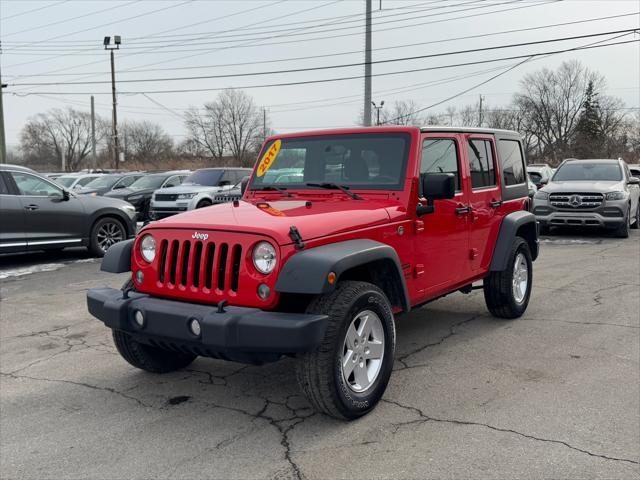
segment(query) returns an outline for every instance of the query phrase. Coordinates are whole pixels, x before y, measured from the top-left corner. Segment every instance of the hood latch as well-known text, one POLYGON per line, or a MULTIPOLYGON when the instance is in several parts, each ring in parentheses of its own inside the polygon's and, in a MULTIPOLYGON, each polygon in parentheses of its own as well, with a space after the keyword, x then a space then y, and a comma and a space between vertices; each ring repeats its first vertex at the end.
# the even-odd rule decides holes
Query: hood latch
POLYGON ((304 248, 305 244, 302 239, 301 235, 297 228, 297 227, 292 225, 290 228, 289 234, 294 243, 295 243, 296 249, 300 250, 304 248))

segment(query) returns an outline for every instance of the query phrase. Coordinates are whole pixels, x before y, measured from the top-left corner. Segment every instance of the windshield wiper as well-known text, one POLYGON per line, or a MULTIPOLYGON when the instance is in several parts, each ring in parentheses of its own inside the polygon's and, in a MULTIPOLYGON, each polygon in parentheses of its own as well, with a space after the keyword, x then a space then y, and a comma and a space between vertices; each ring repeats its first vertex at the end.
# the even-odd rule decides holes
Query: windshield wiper
POLYGON ((288 197, 292 197, 293 196, 290 192, 289 193, 285 187, 281 187, 270 185, 266 185, 268 186, 259 187, 250 189, 253 191, 279 191, 284 196, 288 197))
POLYGON ((352 198, 356 200, 364 200, 363 198, 355 193, 350 191, 348 187, 343 185, 332 183, 306 183, 305 186, 317 187, 327 189, 336 189, 340 190, 352 198))

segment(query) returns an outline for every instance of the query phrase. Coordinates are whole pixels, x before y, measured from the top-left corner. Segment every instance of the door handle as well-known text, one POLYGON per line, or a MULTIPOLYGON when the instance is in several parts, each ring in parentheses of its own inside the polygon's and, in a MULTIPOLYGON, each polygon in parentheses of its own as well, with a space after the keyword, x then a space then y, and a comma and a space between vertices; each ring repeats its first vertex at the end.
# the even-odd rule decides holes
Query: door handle
POLYGON ((469 206, 464 206, 460 205, 462 206, 458 206, 455 210, 456 215, 463 215, 467 214, 471 212, 471 207, 469 206))
POLYGON ((36 210, 40 207, 39 206, 34 204, 31 204, 24 207, 24 208, 30 211, 36 210))
POLYGON ((492 208, 496 208, 500 207, 503 203, 501 200, 497 200, 493 199, 490 202, 490 207, 492 208))

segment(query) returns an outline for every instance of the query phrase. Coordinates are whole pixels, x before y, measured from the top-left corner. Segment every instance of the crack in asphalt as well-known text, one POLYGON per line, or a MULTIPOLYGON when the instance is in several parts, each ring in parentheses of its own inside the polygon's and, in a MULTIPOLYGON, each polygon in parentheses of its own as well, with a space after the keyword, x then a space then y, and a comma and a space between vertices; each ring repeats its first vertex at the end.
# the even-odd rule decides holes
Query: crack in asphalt
POLYGON ((395 432, 402 427, 408 425, 425 423, 431 421, 439 423, 447 423, 468 426, 477 426, 486 428, 495 431, 517 435, 529 439, 542 442, 555 444, 564 446, 572 450, 594 457, 612 461, 624 462, 636 465, 640 465, 639 461, 626 458, 615 457, 603 454, 596 453, 574 446, 563 440, 549 439, 538 437, 511 429, 503 428, 484 423, 464 420, 438 418, 426 414, 420 409, 416 407, 402 404, 396 401, 386 399, 382 399, 382 402, 394 405, 400 408, 411 411, 417 414, 419 418, 415 420, 393 424, 396 428, 395 432))
POLYGON ((587 322, 566 320, 554 319, 529 317, 525 318, 520 318, 519 321, 535 321, 544 322, 565 323, 572 324, 593 325, 608 326, 626 328, 636 329, 640 329, 640 326, 620 324, 604 322, 587 322))
POLYGON ((138 398, 128 395, 125 393, 114 388, 108 387, 103 387, 83 382, 78 382, 70 380, 41 377, 34 377, 26 375, 20 375, 9 372, 0 372, 0 376, 9 377, 15 379, 27 379, 29 380, 68 384, 85 387, 90 389, 109 392, 135 402, 139 405, 146 408, 159 408, 144 402, 138 398))
POLYGON ((469 318, 456 323, 449 326, 449 333, 440 338, 438 341, 423 345, 409 352, 403 354, 397 357, 396 361, 400 363, 403 367, 394 369, 397 371, 413 368, 415 367, 408 365, 406 361, 409 357, 435 346, 441 345, 444 341, 457 334, 456 328, 482 317, 482 314, 476 314, 469 318))

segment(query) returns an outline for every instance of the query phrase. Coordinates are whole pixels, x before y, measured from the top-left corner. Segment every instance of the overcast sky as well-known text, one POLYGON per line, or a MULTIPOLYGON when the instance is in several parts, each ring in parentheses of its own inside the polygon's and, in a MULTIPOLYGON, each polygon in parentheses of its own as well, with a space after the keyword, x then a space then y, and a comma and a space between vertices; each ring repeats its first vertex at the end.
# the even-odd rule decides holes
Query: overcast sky
MULTIPOLYGON (((362 76, 362 65, 313 71, 234 77, 127 83, 123 81, 223 75, 360 63, 364 60, 364 0, 320 1, 119 0, 59 0, 49 1, 1 0, 0 21, 2 80, 9 85, 4 94, 4 111, 8 147, 18 146, 20 130, 29 116, 66 104, 88 111, 90 95, 95 94, 97 114, 110 119, 111 109, 109 57, 101 45, 105 35, 122 35, 122 47, 116 54, 116 72, 118 83, 119 120, 146 119, 160 123, 177 142, 183 139, 184 131, 180 115, 188 106, 199 106, 215 97, 217 88, 244 87, 260 107, 266 107, 276 132, 355 125, 362 107, 363 79, 260 88, 248 86, 362 76), (161 93, 157 91, 195 89, 211 91, 161 93), (51 85, 16 85, 27 83, 55 83, 51 85), (68 85, 81 81, 98 83, 68 85)), ((374 0, 373 61, 383 60, 640 28, 640 0, 460 0, 396 1, 374 0), (540 29, 530 28, 614 16, 619 17, 540 29), (460 38, 506 31, 512 32, 465 39, 460 38)), ((373 77, 374 101, 413 100, 423 108, 468 89, 523 60, 519 59, 430 70, 426 68, 566 49, 604 41, 618 35, 602 36, 490 51, 374 64, 373 75, 419 69, 423 71, 373 77)), ((447 107, 475 103, 481 93, 490 107, 507 105, 524 74, 546 67, 555 68, 564 60, 577 59, 607 77, 607 93, 621 98, 629 109, 640 107, 640 46, 636 43, 559 54, 534 59, 489 82, 433 109, 442 113, 447 107)), ((638 40, 640 36, 632 34, 611 41, 638 40)))

